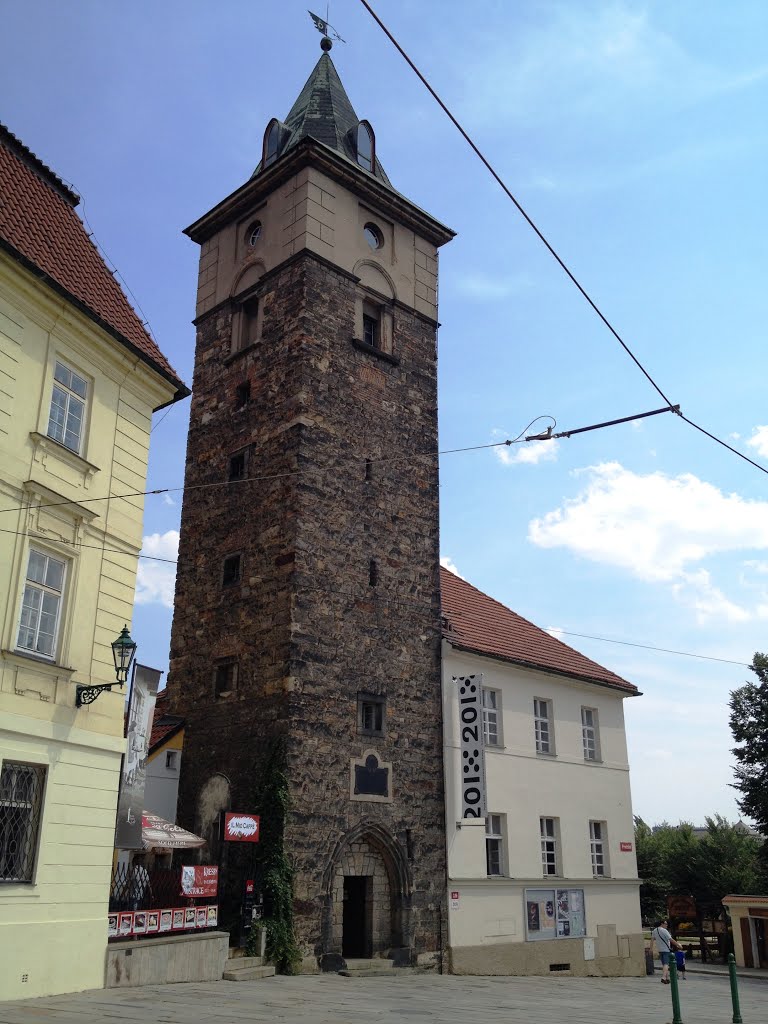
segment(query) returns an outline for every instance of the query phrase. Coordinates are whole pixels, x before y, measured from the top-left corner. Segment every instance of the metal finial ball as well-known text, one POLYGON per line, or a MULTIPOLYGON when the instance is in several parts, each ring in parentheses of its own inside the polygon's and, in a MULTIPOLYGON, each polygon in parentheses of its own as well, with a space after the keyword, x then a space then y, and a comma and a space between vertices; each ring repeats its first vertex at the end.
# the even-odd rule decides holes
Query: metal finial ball
POLYGON ((332 46, 332 40, 325 35, 321 40, 321 49, 325 52, 331 51, 332 46))

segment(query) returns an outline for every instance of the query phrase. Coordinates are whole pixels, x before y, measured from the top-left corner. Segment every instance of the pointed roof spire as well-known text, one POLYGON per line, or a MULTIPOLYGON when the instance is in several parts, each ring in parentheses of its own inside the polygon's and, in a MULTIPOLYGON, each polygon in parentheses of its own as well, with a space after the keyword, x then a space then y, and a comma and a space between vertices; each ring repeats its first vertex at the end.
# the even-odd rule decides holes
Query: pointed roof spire
MULTIPOLYGON (((281 157, 306 137, 310 137, 333 149, 356 163, 356 133, 360 121, 348 97, 335 67, 328 53, 330 40, 324 37, 320 45, 324 51, 284 121, 280 125, 282 137, 278 153, 281 157)), ((375 158, 374 175, 391 188, 391 184, 379 161, 375 158)), ((261 162, 253 173, 255 177, 262 169, 261 162)))

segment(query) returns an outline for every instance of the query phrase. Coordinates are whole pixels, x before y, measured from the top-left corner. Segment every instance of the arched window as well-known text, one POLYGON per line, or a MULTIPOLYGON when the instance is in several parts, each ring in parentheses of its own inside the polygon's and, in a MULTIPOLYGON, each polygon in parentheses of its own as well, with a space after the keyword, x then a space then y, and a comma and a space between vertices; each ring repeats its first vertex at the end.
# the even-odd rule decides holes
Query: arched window
POLYGON ((366 170, 372 172, 374 168, 374 137, 373 132, 369 124, 365 121, 361 121, 358 126, 357 131, 357 163, 366 170))
POLYGON ((280 138, 280 130, 278 121, 273 119, 268 126, 265 134, 263 164, 265 168, 275 161, 278 155, 278 151, 280 138))

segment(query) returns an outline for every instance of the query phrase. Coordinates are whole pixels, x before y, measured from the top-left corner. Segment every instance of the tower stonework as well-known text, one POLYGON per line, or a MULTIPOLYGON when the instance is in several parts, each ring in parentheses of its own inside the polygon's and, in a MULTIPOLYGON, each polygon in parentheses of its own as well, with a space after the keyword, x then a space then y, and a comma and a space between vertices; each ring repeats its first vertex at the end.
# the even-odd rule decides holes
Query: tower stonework
POLYGON ((219 812, 252 810, 260 765, 272 738, 284 738, 291 800, 284 846, 294 865, 294 921, 306 967, 337 962, 334 957, 393 955, 404 963, 442 950, 446 875, 441 705, 437 434, 437 250, 453 233, 393 189, 376 155, 374 131, 354 114, 328 53, 324 53, 285 121, 267 125, 261 162, 250 180, 187 230, 201 246, 195 367, 168 689, 173 710, 187 721, 178 818, 206 838, 226 869, 223 901, 235 905, 249 862, 238 845, 217 843, 219 812))

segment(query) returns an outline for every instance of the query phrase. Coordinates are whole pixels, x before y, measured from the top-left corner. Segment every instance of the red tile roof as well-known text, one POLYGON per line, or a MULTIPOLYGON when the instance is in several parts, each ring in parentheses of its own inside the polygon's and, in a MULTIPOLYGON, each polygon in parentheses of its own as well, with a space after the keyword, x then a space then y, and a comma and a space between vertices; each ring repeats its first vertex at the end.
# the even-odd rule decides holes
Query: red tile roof
POLYGON ((149 749, 150 753, 165 740, 175 733, 184 723, 184 718, 164 713, 167 703, 167 690, 163 690, 157 695, 149 742, 149 749))
POLYGON ((560 641, 441 566, 442 611, 444 620, 443 636, 455 647, 535 669, 612 687, 633 695, 640 693, 635 686, 560 641))
POLYGON ((135 352, 175 386, 177 400, 190 393, 145 328, 91 240, 75 210, 80 198, 5 127, 0 124, 0 244, 34 273, 72 301, 92 319, 135 352))

